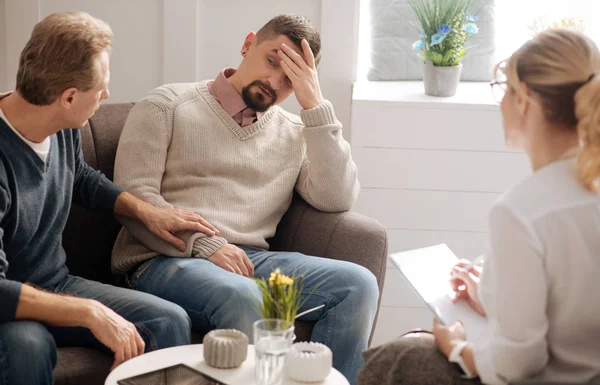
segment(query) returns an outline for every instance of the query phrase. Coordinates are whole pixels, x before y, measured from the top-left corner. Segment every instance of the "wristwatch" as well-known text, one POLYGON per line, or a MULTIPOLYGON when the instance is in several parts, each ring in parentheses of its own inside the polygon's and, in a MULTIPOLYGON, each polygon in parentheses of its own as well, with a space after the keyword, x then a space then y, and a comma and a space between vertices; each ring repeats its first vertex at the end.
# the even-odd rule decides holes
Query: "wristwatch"
POLYGON ((460 376, 466 379, 472 379, 476 377, 469 369, 465 363, 462 356, 462 352, 467 345, 468 345, 468 341, 463 341, 454 346, 448 357, 449 361, 456 364, 460 370, 464 373, 460 376))

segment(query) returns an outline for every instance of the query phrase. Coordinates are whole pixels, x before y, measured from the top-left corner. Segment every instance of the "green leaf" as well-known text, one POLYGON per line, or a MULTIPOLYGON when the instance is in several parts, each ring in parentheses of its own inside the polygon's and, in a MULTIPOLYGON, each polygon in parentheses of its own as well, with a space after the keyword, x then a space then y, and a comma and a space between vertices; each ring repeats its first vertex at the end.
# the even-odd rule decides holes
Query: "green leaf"
POLYGON ((424 62, 431 61, 437 66, 447 63, 444 65, 457 65, 464 55, 464 45, 467 35, 464 30, 464 26, 466 22, 465 15, 473 3, 473 0, 408 0, 409 4, 415 13, 423 31, 427 34, 428 40, 436 33, 438 28, 443 24, 447 24, 453 28, 442 44, 437 45, 434 50, 428 43, 423 53, 424 62))
POLYGON ((435 66, 442 66, 443 61, 443 57, 444 58, 442 54, 437 52, 429 52, 429 60, 431 60, 435 66))
POLYGON ((456 49, 450 49, 444 53, 442 63, 443 66, 450 66, 457 54, 457 53, 456 49))

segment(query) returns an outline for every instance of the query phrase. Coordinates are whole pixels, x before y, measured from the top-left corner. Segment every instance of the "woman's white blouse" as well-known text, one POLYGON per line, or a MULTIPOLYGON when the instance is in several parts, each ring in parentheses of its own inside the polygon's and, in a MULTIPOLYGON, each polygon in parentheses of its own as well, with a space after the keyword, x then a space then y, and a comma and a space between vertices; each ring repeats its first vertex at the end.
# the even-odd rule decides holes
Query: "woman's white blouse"
POLYGON ((491 210, 489 218, 489 246, 484 258, 484 266, 479 289, 480 298, 489 319, 489 339, 475 343, 474 351, 475 362, 482 382, 489 384, 502 384, 528 378, 557 381, 585 381, 600 373, 600 196, 585 189, 579 182, 576 175, 576 160, 572 158, 553 163, 539 170, 503 195, 491 210))

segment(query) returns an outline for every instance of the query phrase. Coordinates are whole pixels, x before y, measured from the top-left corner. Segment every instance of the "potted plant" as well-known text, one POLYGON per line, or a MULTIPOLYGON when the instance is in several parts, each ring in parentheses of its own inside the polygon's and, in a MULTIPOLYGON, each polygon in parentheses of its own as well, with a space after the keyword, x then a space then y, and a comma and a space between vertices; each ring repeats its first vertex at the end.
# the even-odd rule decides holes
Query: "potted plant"
POLYGON ((269 280, 263 279, 255 279, 257 285, 261 293, 261 300, 256 299, 263 319, 281 319, 286 321, 293 325, 295 321, 298 310, 305 300, 301 300, 300 293, 302 289, 302 277, 296 278, 295 273, 291 277, 286 275, 281 270, 277 269, 270 274, 269 280))
POLYGON ((478 17, 470 14, 469 9, 472 4, 473 0, 409 0, 410 5, 417 17, 421 28, 420 39, 413 43, 413 49, 423 57, 423 73, 425 93, 432 96, 453 96, 456 92, 462 69, 461 61, 466 54, 465 42, 469 36, 476 34, 479 30, 476 24, 478 17))
POLYGON ((285 358, 281 353, 290 349, 295 338, 294 331, 294 323, 298 317, 326 306, 324 304, 298 314, 299 309, 305 304, 309 296, 321 285, 319 284, 306 295, 303 295, 303 275, 298 276, 294 273, 290 276, 283 273, 279 268, 270 274, 269 278, 255 279, 262 298, 256 298, 256 302, 263 318, 254 323, 253 337, 256 354, 255 368, 256 372, 257 383, 279 384, 283 383, 283 373, 285 358))

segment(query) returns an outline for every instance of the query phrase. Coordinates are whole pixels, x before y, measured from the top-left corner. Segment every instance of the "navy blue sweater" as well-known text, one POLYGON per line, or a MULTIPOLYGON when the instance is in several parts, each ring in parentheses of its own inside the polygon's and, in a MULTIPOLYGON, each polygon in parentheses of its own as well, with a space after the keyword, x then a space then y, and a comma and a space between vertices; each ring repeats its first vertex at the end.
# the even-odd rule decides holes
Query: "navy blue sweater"
POLYGON ((10 321, 14 319, 22 284, 30 283, 42 288, 52 288, 64 279, 68 272, 64 250, 61 243, 63 230, 66 223, 72 202, 89 209, 112 211, 117 197, 122 191, 100 172, 93 169, 84 162, 78 130, 63 130, 52 136, 49 153, 45 162, 0 118, 0 322, 10 321))

